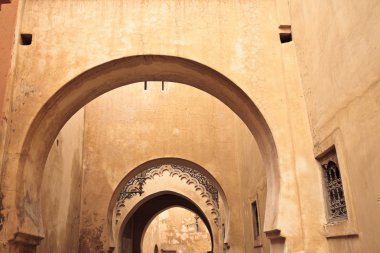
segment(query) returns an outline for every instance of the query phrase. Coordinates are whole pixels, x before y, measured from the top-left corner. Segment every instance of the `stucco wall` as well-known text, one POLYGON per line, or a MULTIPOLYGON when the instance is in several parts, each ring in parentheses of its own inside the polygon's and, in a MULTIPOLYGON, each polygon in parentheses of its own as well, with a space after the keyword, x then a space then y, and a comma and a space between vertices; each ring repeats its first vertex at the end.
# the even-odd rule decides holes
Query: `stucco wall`
POLYGON ((37 252, 45 253, 50 252, 78 252, 79 244, 79 235, 80 213, 82 182, 82 154, 83 138, 84 114, 82 109, 74 115, 62 129, 51 149, 45 168, 41 192, 42 212, 45 229, 44 234, 45 238, 37 249, 37 252))
MULTIPOLYGON (((24 188, 16 176, 25 172, 26 180, 31 170, 27 169, 18 173, 15 168, 23 167, 18 162, 24 159, 20 154, 31 123, 41 108, 49 98, 69 81, 90 68, 115 59, 132 55, 151 54, 172 55, 194 60, 212 68, 229 78, 248 95, 262 113, 271 131, 264 133, 273 136, 278 158, 274 163, 278 164, 278 173, 273 173, 273 180, 276 184, 275 194, 271 195, 272 215, 266 226, 270 229, 281 229, 281 234, 287 237, 288 248, 297 251, 318 248, 322 251, 326 249, 319 225, 309 230, 301 231, 302 221, 318 221, 324 216, 309 203, 308 196, 316 192, 314 186, 303 189, 303 198, 307 205, 306 215, 301 215, 296 173, 297 167, 291 162, 301 155, 303 175, 312 173, 317 164, 310 162, 310 155, 301 152, 309 149, 310 133, 296 130, 308 129, 305 115, 289 109, 292 98, 287 98, 287 92, 299 98, 298 88, 284 83, 282 48, 278 36, 277 1, 237 1, 232 3, 228 1, 125 1, 121 0, 87 1, 66 0, 62 1, 24 1, 21 26, 21 31, 34 34, 32 46, 24 47, 18 46, 17 61, 14 78, 14 91, 11 98, 14 104, 14 110, 12 114, 12 132, 8 134, 11 141, 5 162, 4 184, 5 194, 9 197, 5 200, 6 212, 12 222, 5 237, 11 239, 18 223, 18 216, 26 216, 21 225, 23 231, 37 235, 40 231, 40 221, 34 219, 37 215, 25 213, 25 210, 38 210, 38 193, 34 191, 31 199, 23 199, 23 188, 38 189, 38 182, 27 182, 24 188), (16 197, 22 203, 18 203, 22 210, 15 208, 16 197), (297 128, 291 129, 290 121, 297 122, 297 128), (305 238, 312 238, 310 245, 305 238), (307 140, 300 144, 297 139, 307 140)), ((31 167, 44 159, 31 159, 26 160, 31 167)), ((221 178, 225 171, 215 167, 215 174, 221 178)), ((241 237, 240 241, 230 247, 244 248, 241 237)), ((193 149, 193 153, 203 159, 200 149, 193 149)), ((213 164, 204 161, 203 167, 213 168, 213 164)), ((112 191, 107 186, 94 191, 112 191)), ((222 151, 220 157, 229 157, 226 151, 222 151)), ((225 167, 229 168, 234 166, 227 166, 230 161, 223 160, 225 167)), ((223 124, 223 119, 217 119, 218 123, 223 124)), ((273 185, 268 185, 268 189, 272 189, 273 185)), ((217 95, 219 90, 213 90, 217 95)), ((176 153, 184 152, 179 149, 176 153)))
POLYGON ((356 235, 351 237, 332 238, 328 240, 331 253, 340 252, 378 252, 380 248, 380 243, 378 239, 380 232, 380 204, 379 200, 380 186, 379 154, 380 146, 380 49, 379 45, 380 35, 379 23, 380 9, 379 1, 375 0, 359 1, 312 1, 290 0, 293 28, 293 36, 295 41, 313 139, 315 156, 319 155, 328 145, 335 144, 346 188, 346 198, 352 215, 350 219, 354 223, 352 227, 356 235))
MULTIPOLYGON (((304 94, 294 84, 285 80, 298 75, 296 64, 287 64, 292 55, 290 48, 294 44, 280 45, 278 38, 278 25, 289 22, 282 13, 277 17, 279 9, 288 5, 287 1, 135 1, 112 0, 94 1, 42 1, 20 1, 23 12, 19 12, 20 31, 33 34, 33 44, 27 47, 17 46, 16 66, 12 74, 14 79, 8 105, 13 104, 7 121, 10 125, 9 132, 1 130, 1 137, 8 140, 2 166, 2 190, 5 195, 4 203, 7 229, 2 231, 2 238, 12 239, 16 228, 38 234, 40 226, 39 221, 32 219, 37 225, 19 223, 16 216, 24 211, 24 203, 16 203, 19 157, 23 155, 22 146, 31 122, 44 103, 69 80, 91 67, 117 58, 139 54, 154 54, 173 55, 195 60, 219 71, 238 84, 258 106, 272 130, 279 156, 281 188, 279 195, 281 208, 276 215, 275 228, 279 228, 287 239, 287 249, 299 252, 326 252, 330 246, 331 252, 375 252, 380 247, 377 238, 380 220, 376 215, 379 211, 379 169, 379 92, 379 36, 378 21, 380 7, 377 0, 357 1, 312 1, 290 0, 292 28, 302 80, 304 94), (350 199, 349 203, 354 213, 356 236, 349 238, 329 239, 326 246, 323 233, 324 216, 322 198, 321 180, 317 164, 312 158, 322 152, 326 141, 337 144, 345 180, 351 189, 347 195, 350 199), (306 98, 309 121, 314 144, 314 155, 310 155, 310 137, 302 102, 303 94, 306 98), (283 78, 283 72, 290 69, 288 78, 283 78)), ((0 73, 8 72, 8 61, 1 61, 0 73)), ((7 32, 6 41, 11 42, 15 35, 7 32)), ((5 10, 12 5, 2 5, 1 18, 5 10)), ((14 28, 11 18, 9 25, 3 28, 14 28)), ((38 199, 30 199, 31 203, 38 203, 38 199)), ((100 188, 98 192, 111 190, 100 188)), ((41 215, 32 213, 32 218, 41 215)))
MULTIPOLYGON (((241 213, 242 202, 240 183, 240 166, 238 159, 248 159, 248 155, 244 157, 236 155, 243 149, 249 148, 249 159, 260 159, 259 150, 248 147, 255 144, 253 137, 239 118, 226 106, 208 94, 194 88, 182 84, 166 83, 165 91, 161 91, 161 82, 148 82, 148 90, 144 90, 144 83, 138 83, 117 89, 101 96, 86 106, 85 111, 84 180, 82 212, 82 240, 95 240, 94 232, 98 229, 102 230, 102 244, 107 245, 107 231, 103 231, 106 220, 108 204, 114 190, 124 176, 139 165, 149 160, 164 157, 176 157, 185 159, 195 162, 208 170, 220 184, 224 191, 231 209, 230 232, 229 242, 233 252, 244 252, 244 234, 242 229, 244 222, 241 213), (239 143, 235 140, 237 131, 245 130, 245 139, 249 139, 250 143, 238 148, 239 143)), ((256 167, 243 168, 252 170, 251 175, 255 175, 256 167)), ((263 172, 258 172, 258 176, 263 177, 263 172)), ((245 165, 250 161, 243 161, 245 165)))
POLYGON ((267 183, 265 173, 265 166, 260 155, 253 156, 252 154, 260 154, 258 147, 251 134, 246 127, 236 123, 235 129, 236 129, 236 159, 240 172, 241 181, 240 185, 241 193, 241 214, 244 221, 244 236, 245 252, 256 252, 258 253, 269 252, 269 242, 265 235, 264 230, 265 205, 266 201, 266 187, 267 183), (253 201, 256 201, 259 214, 259 224, 260 238, 255 244, 254 239, 254 227, 252 206, 253 201))

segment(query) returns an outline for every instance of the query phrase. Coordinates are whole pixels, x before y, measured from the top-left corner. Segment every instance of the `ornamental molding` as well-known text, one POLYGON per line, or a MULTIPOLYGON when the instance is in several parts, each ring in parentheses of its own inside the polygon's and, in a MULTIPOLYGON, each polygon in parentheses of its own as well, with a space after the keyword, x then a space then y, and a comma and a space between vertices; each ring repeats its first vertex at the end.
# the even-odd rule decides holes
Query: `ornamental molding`
POLYGON ((177 176, 188 185, 194 185, 195 190, 199 192, 202 198, 205 198, 206 205, 211 207, 211 213, 214 218, 213 220, 218 228, 220 223, 219 200, 219 193, 217 189, 210 179, 204 174, 198 170, 186 166, 173 164, 166 164, 149 168, 141 172, 129 180, 125 185, 119 194, 116 204, 116 223, 118 222, 118 218, 121 214, 121 209, 125 207, 125 201, 130 199, 139 194, 141 195, 145 192, 142 191, 142 186, 155 179, 155 177, 162 177, 166 171, 168 172, 170 177, 177 176))

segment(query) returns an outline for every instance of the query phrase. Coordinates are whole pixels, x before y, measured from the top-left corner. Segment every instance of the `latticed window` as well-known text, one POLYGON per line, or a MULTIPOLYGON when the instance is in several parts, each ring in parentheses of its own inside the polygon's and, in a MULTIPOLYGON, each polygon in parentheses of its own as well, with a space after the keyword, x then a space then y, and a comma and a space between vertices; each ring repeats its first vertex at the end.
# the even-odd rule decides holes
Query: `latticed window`
POLYGON ((326 197, 328 212, 328 221, 331 222, 347 219, 347 211, 342 180, 338 162, 336 153, 335 148, 320 160, 323 170, 325 185, 326 197))

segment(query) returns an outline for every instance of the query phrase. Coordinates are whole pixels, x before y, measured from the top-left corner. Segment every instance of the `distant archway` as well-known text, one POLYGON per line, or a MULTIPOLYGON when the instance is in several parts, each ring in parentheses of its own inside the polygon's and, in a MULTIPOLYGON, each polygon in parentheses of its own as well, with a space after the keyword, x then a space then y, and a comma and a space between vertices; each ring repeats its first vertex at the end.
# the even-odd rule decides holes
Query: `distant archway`
MULTIPOLYGON (((213 240, 213 232, 209 221, 206 216, 198 206, 197 206, 191 201, 183 196, 174 193, 166 192, 168 193, 163 193, 151 198, 142 204, 129 215, 127 220, 123 222, 123 228, 120 237, 126 234, 125 231, 128 227, 128 230, 132 230, 130 234, 134 236, 131 238, 132 244, 132 251, 129 253, 141 253, 142 240, 147 227, 154 217, 160 213, 172 207, 181 207, 189 210, 197 214, 200 218, 205 224, 208 230, 211 237, 212 245, 212 250, 214 245, 213 240)), ((121 244, 123 240, 118 240, 121 244)), ((120 248, 118 252, 123 252, 120 248)))
POLYGON ((269 229, 275 224, 278 206, 279 180, 279 173, 277 151, 269 126, 258 109, 249 97, 233 82, 218 72, 206 66, 191 60, 172 56, 150 55, 140 55, 127 57, 111 61, 90 69, 72 80, 59 89, 41 108, 31 124, 23 144, 17 170, 17 187, 16 200, 18 212, 18 222, 17 226, 21 231, 33 233, 43 230, 40 206, 40 189, 44 167, 50 148, 60 130, 73 114, 93 99, 115 88, 133 83, 145 81, 167 81, 181 83, 192 86, 206 92, 220 100, 239 116, 248 127, 258 143, 266 168, 268 186, 265 223, 269 229))
MULTIPOLYGON (((166 158, 159 158, 148 161, 138 166, 129 173, 123 178, 115 189, 108 208, 108 229, 110 238, 114 238, 113 233, 119 220, 124 218, 120 212, 120 216, 116 215, 121 209, 119 208, 120 204, 124 210, 125 206, 138 205, 135 200, 139 196, 128 198, 125 196, 121 199, 124 191, 136 190, 133 179, 143 172, 146 178, 146 183, 149 187, 150 182, 155 185, 160 185, 160 187, 155 186, 155 192, 166 191, 174 191, 180 194, 182 190, 186 189, 192 191, 193 201, 199 198, 199 205, 203 204, 204 208, 208 210, 210 214, 210 220, 218 226, 224 226, 225 231, 223 240, 229 241, 230 217, 230 208, 224 191, 215 178, 203 167, 191 161, 185 159, 165 157, 166 158), (160 184, 159 178, 166 172, 170 175, 168 176, 178 178, 172 182, 180 181, 182 186, 180 189, 175 185, 160 184), (201 184, 199 180, 203 182, 201 184), (221 216, 221 210, 223 215, 221 216)), ((143 193, 143 195, 150 194, 153 192, 143 193)), ((189 192, 186 196, 190 197, 189 192)), ((144 191, 146 186, 145 184, 144 191)))

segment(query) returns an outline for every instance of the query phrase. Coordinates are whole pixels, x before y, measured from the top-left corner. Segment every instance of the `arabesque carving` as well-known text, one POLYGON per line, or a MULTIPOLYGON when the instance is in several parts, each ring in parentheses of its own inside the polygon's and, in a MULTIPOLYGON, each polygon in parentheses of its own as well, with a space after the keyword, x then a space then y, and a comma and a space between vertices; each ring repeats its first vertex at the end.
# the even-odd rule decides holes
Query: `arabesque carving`
POLYGON ((150 180, 154 180, 156 176, 160 177, 163 176, 164 172, 168 172, 171 177, 177 176, 187 184, 189 185, 193 185, 196 191, 199 191, 201 196, 206 199, 206 204, 211 207, 211 213, 215 216, 214 220, 215 224, 219 227, 220 214, 219 211, 219 194, 217 189, 208 177, 199 171, 195 169, 186 166, 173 164, 167 164, 149 168, 143 171, 129 180, 123 188, 118 197, 116 207, 116 216, 121 215, 121 210, 125 205, 125 201, 132 198, 138 194, 141 189, 141 178, 144 178, 145 180, 143 184, 147 184, 150 180))

